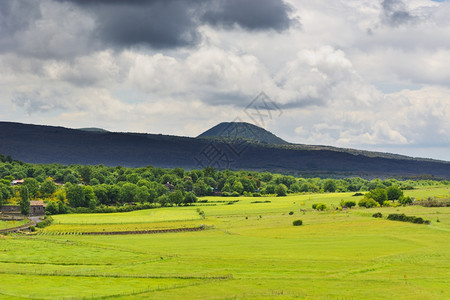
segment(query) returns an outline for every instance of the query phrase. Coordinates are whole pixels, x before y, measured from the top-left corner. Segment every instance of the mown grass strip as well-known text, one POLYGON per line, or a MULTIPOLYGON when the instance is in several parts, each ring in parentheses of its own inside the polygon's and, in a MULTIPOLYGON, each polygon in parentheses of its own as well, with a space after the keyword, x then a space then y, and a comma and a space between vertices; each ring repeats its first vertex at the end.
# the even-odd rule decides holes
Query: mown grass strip
POLYGON ((148 279, 175 279, 192 280, 196 279, 205 280, 228 280, 233 279, 233 274, 217 275, 202 276, 194 275, 181 275, 141 274, 127 274, 105 273, 92 273, 92 274, 69 272, 57 271, 48 272, 35 270, 36 271, 0 271, 0 274, 7 275, 11 274, 18 275, 48 276, 75 277, 85 277, 92 278, 90 277, 101 278, 125 278, 148 279))

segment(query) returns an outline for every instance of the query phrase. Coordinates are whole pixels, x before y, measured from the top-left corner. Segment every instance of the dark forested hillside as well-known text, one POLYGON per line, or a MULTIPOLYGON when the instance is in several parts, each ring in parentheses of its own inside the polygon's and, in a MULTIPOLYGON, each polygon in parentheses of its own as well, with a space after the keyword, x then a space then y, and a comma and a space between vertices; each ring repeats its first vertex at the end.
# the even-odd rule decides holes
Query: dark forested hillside
POLYGON ((415 159, 395 155, 327 147, 318 147, 302 145, 275 145, 247 142, 241 139, 236 141, 198 138, 192 138, 151 134, 119 133, 70 129, 59 127, 32 125, 4 122, 0 122, 0 153, 26 162, 38 163, 87 164, 95 165, 100 164, 111 166, 119 165, 133 167, 151 165, 159 167, 181 167, 187 169, 200 168, 211 166, 218 168, 264 170, 302 175, 322 175, 351 176, 356 175, 366 177, 399 175, 404 176, 427 175, 450 178, 450 162, 415 159))

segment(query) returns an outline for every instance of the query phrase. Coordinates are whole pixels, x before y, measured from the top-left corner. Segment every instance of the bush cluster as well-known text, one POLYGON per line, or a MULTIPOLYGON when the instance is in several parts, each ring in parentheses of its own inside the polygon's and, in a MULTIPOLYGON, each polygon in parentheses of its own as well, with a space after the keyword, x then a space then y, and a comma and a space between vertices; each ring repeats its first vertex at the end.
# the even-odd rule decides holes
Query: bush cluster
POLYGON ((356 206, 356 202, 352 200, 349 200, 345 201, 341 200, 340 205, 343 208, 351 208, 355 206, 356 206))
POLYGON ((302 220, 298 219, 298 220, 293 221, 293 226, 301 226, 303 224, 302 220))
POLYGON ((398 202, 402 205, 404 206, 412 204, 413 202, 412 198, 410 196, 406 196, 406 197, 403 196, 399 198, 398 202))
POLYGON ((377 218, 382 218, 382 213, 378 212, 376 214, 375 212, 372 216, 372 217, 377 218))
POLYGON ((380 206, 379 203, 374 200, 370 198, 363 198, 358 202, 358 206, 368 208, 376 207, 380 206))
POLYGON ((48 226, 53 222, 53 218, 51 216, 47 216, 43 218, 45 219, 44 220, 36 224, 36 227, 41 228, 47 227, 48 226))
POLYGON ((314 203, 316 204, 312 204, 312 208, 320 211, 326 210, 327 208, 326 204, 322 203, 314 203))
POLYGON ((411 216, 407 216, 404 214, 389 214, 387 218, 388 220, 392 220, 405 222, 409 222, 419 224, 430 224, 430 221, 428 220, 424 220, 423 218, 419 217, 411 216))
POLYGON ((417 201, 413 204, 427 207, 449 207, 450 205, 450 198, 447 198, 439 199, 435 197, 428 197, 428 198, 417 201))

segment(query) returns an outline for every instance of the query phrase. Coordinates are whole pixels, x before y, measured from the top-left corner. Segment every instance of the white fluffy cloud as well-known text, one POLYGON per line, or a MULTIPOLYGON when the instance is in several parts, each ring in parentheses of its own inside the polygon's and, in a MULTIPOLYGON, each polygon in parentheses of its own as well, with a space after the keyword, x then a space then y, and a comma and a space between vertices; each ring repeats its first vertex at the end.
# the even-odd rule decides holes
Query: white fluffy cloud
POLYGON ((450 160, 445 150, 450 148, 450 60, 449 22, 450 3, 423 0, 405 1, 320 1, 290 0, 289 15, 300 22, 284 30, 251 30, 237 26, 216 26, 211 22, 195 27, 202 40, 193 47, 153 48, 146 46, 108 48, 95 38, 95 16, 67 2, 46 0, 37 5, 29 1, 14 1, 15 5, 8 8, 10 15, 18 17, 25 10, 19 5, 33 5, 34 15, 27 18, 37 20, 35 24, 19 23, 16 29, 4 27, 0 41, 0 116, 2 120, 78 127, 97 126, 112 130, 163 133, 194 136, 221 121, 230 121, 237 117, 250 121, 243 110, 259 92, 263 91, 277 103, 283 113, 267 122, 269 130, 292 142, 370 149, 389 149, 415 156, 427 156, 450 160))

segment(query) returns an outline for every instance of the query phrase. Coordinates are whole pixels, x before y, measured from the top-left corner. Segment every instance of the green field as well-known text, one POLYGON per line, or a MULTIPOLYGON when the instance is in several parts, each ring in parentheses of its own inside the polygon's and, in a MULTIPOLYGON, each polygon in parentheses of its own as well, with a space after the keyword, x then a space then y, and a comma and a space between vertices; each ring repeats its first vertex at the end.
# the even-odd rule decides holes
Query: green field
MULTIPOLYGON (((450 299, 450 208, 429 208, 417 206, 363 209, 335 210, 341 200, 360 200, 349 193, 294 195, 286 197, 245 197, 231 198, 203 197, 209 201, 189 207, 175 207, 111 214, 54 215, 54 224, 33 235, 14 235, 0 236, 0 299, 76 299, 80 298, 135 299, 269 299, 277 298, 334 299, 450 299), (165 228, 197 227, 202 224, 209 225, 205 231, 157 234, 100 236, 78 235, 83 232, 142 230, 165 228), (385 217, 390 213, 403 213, 421 217, 431 221, 430 226, 371 218, 373 212, 381 212, 385 217), (311 210, 311 205, 318 202, 326 203, 330 210, 320 212, 311 210), (293 227, 292 222, 302 218, 304 226, 293 227), (197 208, 205 212, 205 219, 198 213, 197 208), (227 202, 239 200, 232 205, 227 202)), ((430 196, 449 197, 449 187, 434 187, 410 191, 405 194, 421 198, 430 196)))
POLYGON ((0 230, 5 229, 16 227, 23 225, 25 225, 28 221, 29 220, 24 220, 8 221, 4 221, 0 220, 0 230))

